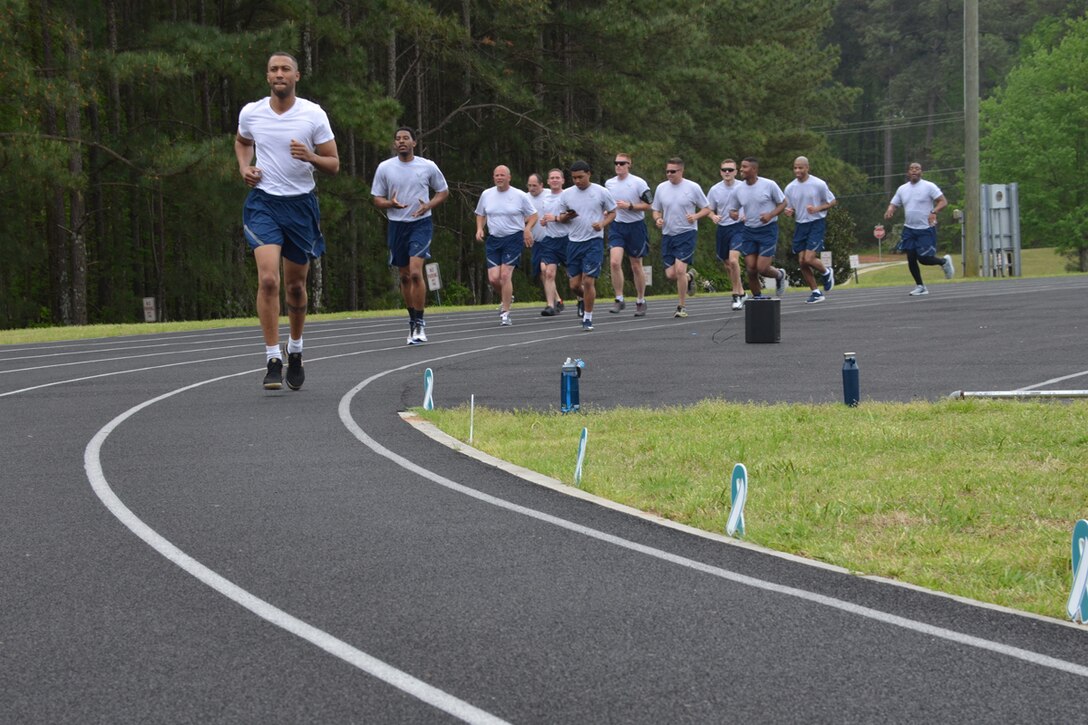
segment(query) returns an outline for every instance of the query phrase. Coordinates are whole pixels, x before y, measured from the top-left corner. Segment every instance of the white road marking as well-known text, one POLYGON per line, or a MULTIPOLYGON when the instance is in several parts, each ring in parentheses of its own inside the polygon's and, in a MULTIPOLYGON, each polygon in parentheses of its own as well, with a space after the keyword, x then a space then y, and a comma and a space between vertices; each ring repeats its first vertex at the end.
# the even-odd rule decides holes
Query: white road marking
POLYGON ((816 603, 851 614, 959 644, 991 652, 1081 677, 1088 677, 1088 667, 1031 651, 954 631, 801 589, 777 584, 734 572, 626 539, 499 498, 454 481, 423 467, 384 447, 365 432, 351 416, 351 400, 371 383, 389 374, 456 357, 493 350, 496 346, 481 350, 465 352, 418 361, 377 373, 367 378, 346 393, 339 403, 339 416, 346 428, 362 443, 376 453, 404 468, 432 482, 485 503, 556 526, 575 533, 729 581, 759 589, 816 603))
POLYGON ((101 449, 110 434, 122 423, 140 411, 168 398, 211 383, 253 373, 246 371, 202 381, 148 400, 120 414, 98 431, 85 448, 85 469, 93 490, 109 511, 130 530, 160 554, 209 587, 267 621, 305 640, 374 677, 440 710, 469 723, 497 724, 505 721, 380 660, 260 599, 194 559, 148 526, 117 497, 104 475, 101 463, 101 449))

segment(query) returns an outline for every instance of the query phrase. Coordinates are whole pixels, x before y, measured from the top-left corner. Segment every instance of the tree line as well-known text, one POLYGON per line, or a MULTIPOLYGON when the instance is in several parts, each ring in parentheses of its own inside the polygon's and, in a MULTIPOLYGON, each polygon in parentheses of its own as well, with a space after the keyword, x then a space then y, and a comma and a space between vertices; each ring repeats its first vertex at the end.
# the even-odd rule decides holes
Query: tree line
MULTIPOLYGON (((961 3, 942 0, 838 2, 834 0, 702 0, 696 3, 618 0, 442 0, 431 2, 368 0, 98 0, 0 0, 0 32, 6 40, 0 120, 0 167, 6 182, 0 217, 0 327, 140 320, 143 297, 155 297, 161 319, 205 319, 253 314, 255 278, 239 228, 245 190, 231 152, 238 112, 245 103, 268 95, 264 66, 273 50, 289 51, 301 61, 300 95, 322 104, 332 121, 342 161, 341 175, 318 180, 328 252, 312 272, 311 307, 324 311, 399 306, 395 280, 386 267, 385 220, 370 204, 369 182, 400 124, 420 129, 418 154, 438 162, 451 186, 451 199, 436 211, 433 256, 441 264, 447 302, 485 302, 488 294, 482 249, 474 240, 473 209, 496 164, 507 164, 521 187, 529 173, 586 159, 603 183, 614 152, 632 153, 636 172, 655 185, 668 156, 684 157, 690 177, 710 187, 722 157, 760 156, 764 174, 786 184, 794 156, 804 153, 844 202, 843 230, 856 224, 863 238, 909 161, 921 160, 953 200, 962 164, 961 3)), ((992 0, 983 9, 985 91, 996 95, 1026 51, 1048 53, 1072 33, 1086 3, 1061 0, 992 0)), ((526 300, 538 294, 529 277, 519 275, 517 295, 526 300)), ((713 270, 709 229, 696 264, 713 270)))

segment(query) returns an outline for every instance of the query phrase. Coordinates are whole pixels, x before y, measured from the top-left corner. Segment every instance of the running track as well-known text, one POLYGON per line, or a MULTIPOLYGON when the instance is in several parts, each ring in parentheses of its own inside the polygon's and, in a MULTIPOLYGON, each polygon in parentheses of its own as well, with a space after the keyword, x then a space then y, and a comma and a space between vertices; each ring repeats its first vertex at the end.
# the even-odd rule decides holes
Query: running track
POLYGON ((673 320, 670 305, 652 302, 646 319, 597 311, 593 333, 582 333, 571 310, 553 319, 517 309, 513 328, 500 328, 494 310, 429 317, 429 345, 406 348, 403 317, 311 324, 306 335, 307 385, 298 393, 261 391, 257 331, 236 329, 0 348, 0 410, 3 414, 0 550, 0 722, 666 722, 1072 721, 1082 719, 1082 691, 1088 687, 1088 633, 1073 625, 967 603, 679 531, 538 486, 445 448, 402 421, 397 412, 421 404, 423 368, 435 370, 437 403, 546 408, 556 404, 560 361, 569 355, 587 359, 582 399, 595 405, 674 404, 704 399, 838 401, 842 351, 858 352, 864 400, 937 399, 957 389, 1088 388, 1088 277, 1071 278, 935 285, 929 298, 911 300, 902 289, 834 290, 825 304, 809 308, 798 293, 784 300, 781 345, 745 345, 742 314, 729 311, 727 298, 695 296, 688 320, 673 320))

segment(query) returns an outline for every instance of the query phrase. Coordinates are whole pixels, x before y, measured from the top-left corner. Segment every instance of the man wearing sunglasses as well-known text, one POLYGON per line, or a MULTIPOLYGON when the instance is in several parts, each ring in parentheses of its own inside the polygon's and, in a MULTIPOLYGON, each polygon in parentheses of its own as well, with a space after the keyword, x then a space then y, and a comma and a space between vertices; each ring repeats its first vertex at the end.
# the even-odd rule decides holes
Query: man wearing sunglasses
POLYGON ((824 302, 824 294, 818 289, 814 273, 818 273, 825 291, 830 291, 834 285, 834 277, 832 269, 825 266, 820 258, 824 245, 826 230, 826 217, 829 209, 837 204, 837 200, 825 182, 809 173, 810 165, 806 157, 800 156, 795 159, 793 167, 795 179, 788 184, 784 191, 788 204, 784 212, 787 216, 794 217, 796 222, 792 245, 793 252, 797 254, 801 273, 810 290, 810 295, 806 302, 812 304, 824 302))
POLYGON ((646 312, 645 290, 646 284, 642 261, 649 251, 648 237, 644 212, 650 209, 651 194, 645 179, 631 173, 632 157, 626 153, 618 153, 614 159, 615 176, 605 181, 605 186, 611 193, 617 204, 617 217, 608 230, 608 240, 611 274, 615 300, 609 312, 618 313, 626 308, 623 295, 624 277, 622 265, 624 254, 629 258, 632 278, 637 296, 636 300, 635 317, 643 317, 646 312))
POLYGON ((740 275, 740 261, 743 236, 743 223, 730 217, 729 211, 733 206, 733 199, 740 185, 736 180, 737 164, 733 159, 726 159, 720 163, 721 180, 707 192, 708 205, 712 210, 710 217, 716 225, 716 256, 723 264, 730 278, 732 286, 732 310, 739 310, 743 308, 746 298, 740 275))
POLYGON ((662 246, 661 251, 666 278, 677 282, 678 304, 674 318, 687 318, 686 297, 688 289, 688 266, 693 260, 697 238, 698 220, 711 213, 706 197, 698 184, 683 177, 685 163, 678 156, 667 160, 665 172, 666 180, 658 185, 653 197, 652 212, 656 226, 662 231, 662 246))

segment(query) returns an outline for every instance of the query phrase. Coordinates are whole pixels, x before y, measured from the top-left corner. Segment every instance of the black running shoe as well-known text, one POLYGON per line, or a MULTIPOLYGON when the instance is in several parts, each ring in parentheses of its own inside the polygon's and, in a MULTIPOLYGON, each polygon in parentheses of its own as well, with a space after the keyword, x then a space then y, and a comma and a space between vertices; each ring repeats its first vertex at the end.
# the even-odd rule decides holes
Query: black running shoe
POLYGON ((263 384, 264 389, 269 390, 278 390, 282 388, 283 378, 283 364, 281 358, 271 358, 267 364, 267 372, 263 384))
POLYGON ((291 390, 299 390, 302 386, 305 380, 305 375, 302 358, 302 353, 292 353, 288 352, 287 359, 286 383, 291 390))

